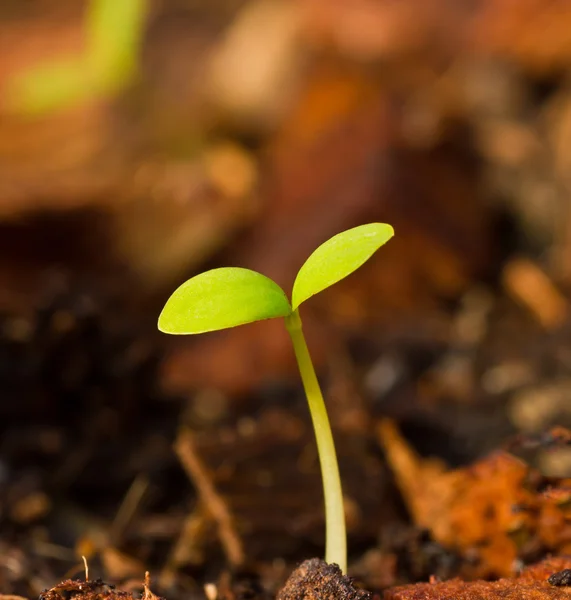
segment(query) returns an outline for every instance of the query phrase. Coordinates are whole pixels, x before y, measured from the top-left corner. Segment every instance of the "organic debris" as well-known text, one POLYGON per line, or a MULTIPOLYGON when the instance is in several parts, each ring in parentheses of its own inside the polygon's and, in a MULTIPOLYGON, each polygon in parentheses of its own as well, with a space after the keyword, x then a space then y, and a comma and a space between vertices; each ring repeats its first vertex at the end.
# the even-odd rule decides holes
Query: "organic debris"
MULTIPOLYGON (((461 573, 471 578, 478 577, 511 576, 520 560, 547 553, 571 553, 571 523, 569 519, 571 504, 571 479, 550 480, 518 459, 504 452, 498 452, 464 469, 448 470, 442 464, 432 460, 421 460, 406 443, 392 423, 387 420, 380 425, 379 434, 407 505, 417 526, 427 529, 439 543, 462 554, 466 560, 461 573)), ((550 439, 567 439, 558 428, 550 439)))
POLYGON ((384 593, 384 600, 472 600, 476 598, 483 600, 520 600, 524 598, 534 598, 534 600, 568 600, 571 596, 571 588, 557 587, 550 580, 553 575, 553 568, 571 567, 571 557, 555 557, 533 566, 529 570, 525 569, 518 577, 501 579, 493 582, 481 581, 466 582, 456 579, 444 582, 434 581, 398 587, 388 590, 384 593))
POLYGON ((108 584, 99 579, 93 580, 76 580, 68 579, 45 591, 40 594, 39 600, 135 600, 132 593, 119 590, 116 590, 114 585, 108 584))
MULTIPOLYGON (((191 432, 187 430, 180 432, 175 448, 184 469, 197 488, 201 503, 206 509, 212 519, 216 522, 220 538, 229 564, 235 567, 242 565, 245 560, 244 552, 241 540, 236 531, 232 517, 225 502, 216 491, 212 482, 212 477, 198 455, 195 446, 191 432)), ((182 542, 187 541, 183 531, 182 542)))
MULTIPOLYGON (((85 563, 86 567, 86 580, 75 580, 69 579, 60 583, 48 590, 44 590, 39 596, 39 600, 139 600, 132 592, 128 591, 118 590, 114 585, 106 583, 100 579, 92 580, 87 580, 87 563, 85 563)), ((146 573, 143 585, 143 593, 140 600, 165 600, 154 594, 150 589, 150 575, 146 573)))

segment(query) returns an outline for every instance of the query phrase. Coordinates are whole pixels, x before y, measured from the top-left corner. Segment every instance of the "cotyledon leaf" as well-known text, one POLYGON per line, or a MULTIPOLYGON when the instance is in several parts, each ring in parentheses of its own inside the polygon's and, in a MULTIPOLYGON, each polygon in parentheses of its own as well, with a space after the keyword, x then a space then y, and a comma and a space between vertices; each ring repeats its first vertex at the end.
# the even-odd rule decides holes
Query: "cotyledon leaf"
POLYGON ((343 279, 356 270, 365 262, 384 244, 395 234, 391 225, 380 223, 370 223, 347 230, 334 236, 320 246, 313 252, 300 269, 294 283, 292 295, 292 306, 293 310, 297 309, 302 302, 343 279))
POLYGON ((195 334, 224 329, 269 318, 284 317, 291 313, 290 303, 283 291, 275 282, 261 274, 244 268, 226 267, 211 270, 193 277, 180 286, 170 297, 160 315, 158 323, 159 330, 172 334, 195 334))

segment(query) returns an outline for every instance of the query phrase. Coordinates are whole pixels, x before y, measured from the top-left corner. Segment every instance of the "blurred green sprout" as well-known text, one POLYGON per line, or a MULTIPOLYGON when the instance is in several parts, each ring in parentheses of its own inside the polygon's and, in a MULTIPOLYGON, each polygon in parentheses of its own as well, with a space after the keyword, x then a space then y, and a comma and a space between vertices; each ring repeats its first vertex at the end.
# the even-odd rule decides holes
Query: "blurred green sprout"
POLYGON ((29 68, 15 76, 10 83, 7 93, 11 107, 19 113, 31 115, 41 115, 64 109, 81 103, 95 97, 106 97, 119 91, 131 82, 137 71, 141 44, 148 10, 148 0, 90 0, 84 23, 86 46, 84 52, 79 56, 55 58, 29 68))
POLYGON ((325 503, 326 543, 325 561, 338 564, 345 574, 347 565, 347 543, 342 490, 335 448, 326 408, 302 329, 299 306, 311 297, 345 278, 357 269, 394 235, 393 229, 389 224, 372 223, 353 228, 336 235, 317 248, 300 268, 293 286, 291 304, 283 290, 272 280, 257 272, 248 269, 231 267, 214 269, 195 276, 181 285, 168 300, 159 317, 158 327, 162 332, 181 335, 205 333, 271 318, 282 317, 291 339, 309 406, 316 438, 322 476, 325 503))

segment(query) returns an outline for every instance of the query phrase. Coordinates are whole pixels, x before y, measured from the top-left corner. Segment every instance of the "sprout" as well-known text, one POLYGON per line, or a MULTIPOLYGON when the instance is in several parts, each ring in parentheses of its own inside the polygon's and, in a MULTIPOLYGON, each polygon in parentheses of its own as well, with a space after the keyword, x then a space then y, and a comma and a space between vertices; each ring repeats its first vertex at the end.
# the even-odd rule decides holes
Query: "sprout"
POLYGON ((45 60, 16 75, 8 84, 7 95, 10 106, 19 112, 30 115, 42 115, 70 107, 92 99, 112 95, 130 84, 137 72, 139 57, 147 14, 149 10, 149 0, 90 0, 86 13, 84 27, 85 49, 77 55, 66 55, 45 60))
POLYGON ((161 331, 171 334, 195 334, 224 329, 270 318, 283 317, 291 339, 308 402, 316 438, 323 483, 326 524, 326 548, 325 561, 338 564, 345 574, 347 565, 346 534, 342 491, 336 454, 327 411, 303 333, 299 307, 305 301, 346 277, 357 269, 394 235, 393 228, 388 224, 372 223, 351 229, 334 236, 317 248, 300 268, 293 286, 291 305, 282 289, 269 278, 248 269, 230 267, 214 269, 198 275, 185 282, 172 294, 159 317, 158 326, 161 331))

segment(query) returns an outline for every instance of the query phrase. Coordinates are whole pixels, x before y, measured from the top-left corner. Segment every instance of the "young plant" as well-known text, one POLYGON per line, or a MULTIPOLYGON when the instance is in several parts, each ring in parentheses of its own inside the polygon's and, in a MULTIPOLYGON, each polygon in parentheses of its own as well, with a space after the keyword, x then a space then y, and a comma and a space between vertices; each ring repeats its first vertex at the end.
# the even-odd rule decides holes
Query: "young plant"
POLYGON ((146 20, 150 4, 149 0, 90 0, 87 8, 84 27, 85 49, 77 54, 49 59, 27 69, 8 81, 7 96, 9 105, 18 112, 28 115, 42 115, 70 107, 93 98, 104 97, 114 94, 127 86, 136 75, 146 20))
POLYGON ((159 318, 158 327, 163 332, 171 334, 195 334, 224 329, 265 319, 283 317, 292 342, 308 402, 316 438, 324 490, 326 530, 326 549, 325 560, 329 563, 337 563, 345 574, 347 561, 345 521, 340 476, 332 434, 324 401, 302 330, 299 306, 305 301, 349 275, 370 258, 375 251, 394 235, 393 228, 388 224, 372 223, 351 229, 334 236, 317 248, 298 271, 293 287, 291 305, 282 289, 272 280, 257 272, 242 268, 217 268, 195 276, 179 287, 168 300, 159 318))

